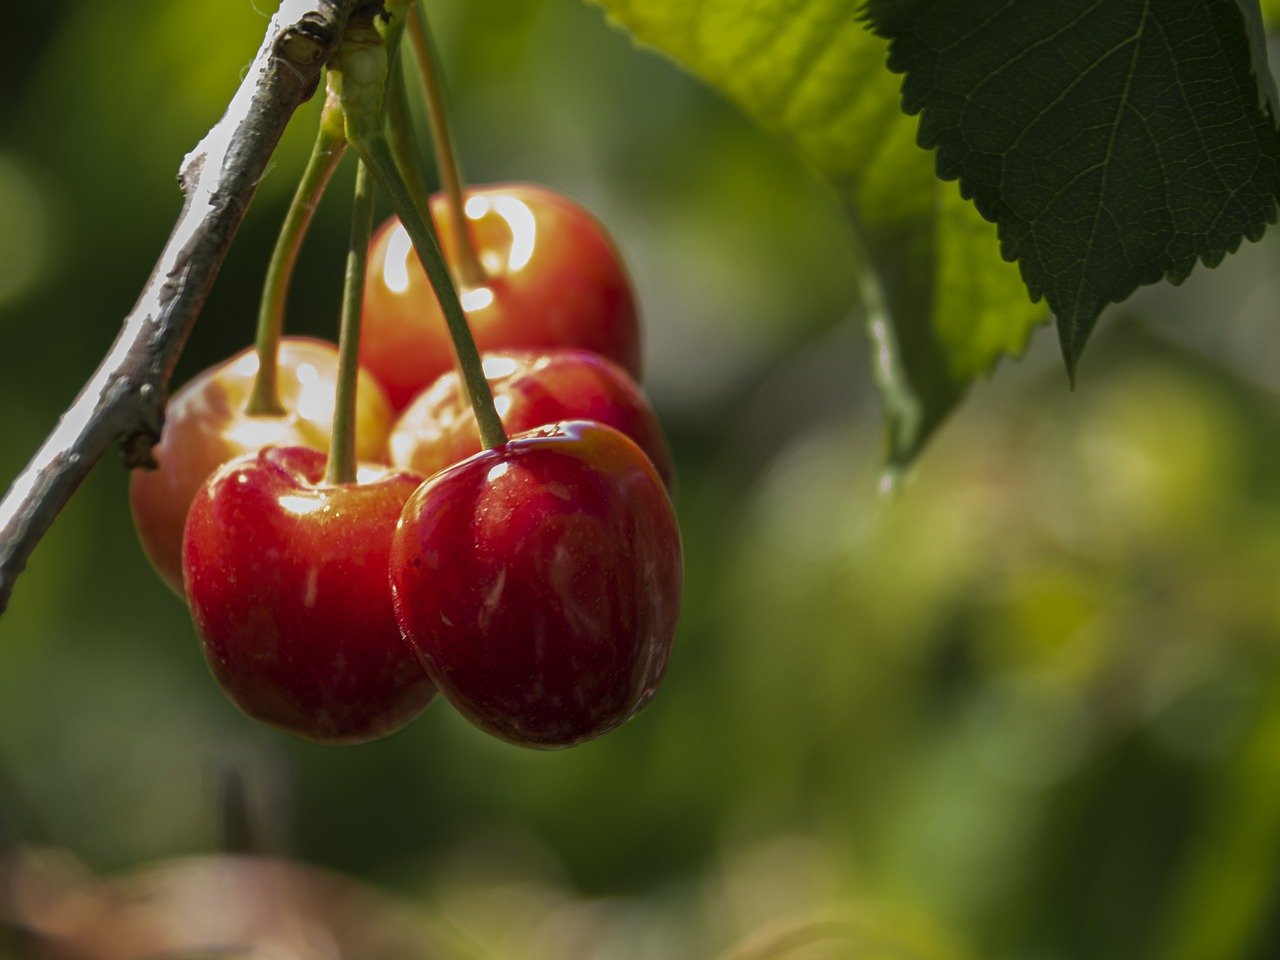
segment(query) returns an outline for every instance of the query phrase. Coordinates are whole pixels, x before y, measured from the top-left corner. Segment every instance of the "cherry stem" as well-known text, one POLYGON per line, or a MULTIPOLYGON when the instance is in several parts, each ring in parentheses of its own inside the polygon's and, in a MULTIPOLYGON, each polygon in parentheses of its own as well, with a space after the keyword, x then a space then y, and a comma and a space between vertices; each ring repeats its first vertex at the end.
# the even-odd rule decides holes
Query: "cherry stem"
POLYGON ((430 210, 431 187, 428 175, 413 127, 403 73, 392 64, 387 89, 387 137, 392 154, 418 209, 425 212, 430 210))
POLYGON ((384 38, 387 54, 387 73, 384 99, 388 142, 397 165, 419 209, 429 210, 431 191, 430 180, 412 123, 401 58, 407 16, 402 13, 392 17, 385 27, 384 38))
POLYGON ((309 161, 299 182, 277 239, 268 268, 259 310, 256 338, 258 369, 246 408, 248 416, 280 416, 286 413, 279 396, 278 377, 278 349, 283 332, 289 286, 301 247, 309 230, 316 209, 347 147, 341 106, 336 96, 330 91, 323 105, 317 137, 309 161))
POLYGON ((352 209, 352 221, 345 275, 340 325, 338 374, 336 386, 335 409, 325 483, 333 485, 354 483, 357 477, 356 438, 356 399, 359 368, 358 359, 362 306, 369 245, 373 219, 374 195, 367 165, 362 162, 357 166, 355 193, 352 209))
MULTIPOLYGON (((358 10, 349 20, 336 57, 331 61, 330 82, 342 101, 347 140, 392 204, 432 285, 446 321, 457 363, 475 415, 482 443, 488 448, 500 446, 507 440, 454 284, 438 244, 430 217, 419 211, 395 164, 383 130, 383 110, 388 63, 387 48, 372 8, 358 10)), ((386 8, 393 18, 403 15, 408 0, 386 0, 386 8)))
POLYGON ((482 363, 451 276, 432 229, 417 208, 396 168, 385 139, 379 136, 353 140, 352 147, 368 166, 408 233, 414 249, 426 272, 442 309, 451 339, 456 360, 476 418, 482 443, 487 448, 499 447, 508 440, 495 406, 491 391, 483 370, 482 363))
POLYGON ((458 260, 458 276, 465 287, 483 286, 488 279, 480 261, 468 226, 463 199, 463 181, 448 120, 447 95, 438 52, 433 40, 424 6, 425 0, 412 3, 408 24, 408 33, 420 71, 426 98, 438 173, 449 212, 458 260))

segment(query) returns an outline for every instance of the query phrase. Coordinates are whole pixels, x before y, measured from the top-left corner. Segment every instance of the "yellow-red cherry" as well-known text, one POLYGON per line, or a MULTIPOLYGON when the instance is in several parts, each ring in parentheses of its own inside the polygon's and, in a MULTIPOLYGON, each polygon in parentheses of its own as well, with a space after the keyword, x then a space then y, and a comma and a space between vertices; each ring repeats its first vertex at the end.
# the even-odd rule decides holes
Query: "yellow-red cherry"
MULTIPOLYGON (((641 390, 620 367, 598 354, 583 350, 565 349, 542 352, 520 351, 483 353, 481 362, 503 425, 509 436, 565 420, 592 420, 614 427, 633 439, 650 458, 667 488, 671 487, 673 474, 670 451, 658 420, 641 390)), ((458 373, 447 372, 403 410, 388 439, 388 454, 393 465, 429 476, 482 450, 482 444, 472 408, 458 373)))
MULTIPOLYGON (((197 375, 174 394, 167 405, 162 437, 153 450, 158 470, 135 470, 130 479, 130 502, 137 533, 147 556, 166 584, 182 595, 181 547, 184 525, 192 501, 205 480, 224 463, 268 445, 303 445, 327 451, 334 410, 338 355, 335 345, 318 339, 283 338, 278 353, 278 387, 284 415, 249 416, 245 411, 258 369, 258 357, 251 348, 197 375)), ((357 457, 362 460, 382 460, 393 414, 384 392, 373 378, 363 371, 359 375, 356 405, 357 457)))
MULTIPOLYGON (((460 299, 479 350, 579 347, 604 355, 638 378, 640 373, 640 337, 635 301, 628 277, 617 250, 599 222, 582 207, 558 193, 533 184, 515 183, 469 188, 464 195, 465 218, 486 278, 480 286, 459 286, 460 299)), ((437 299, 403 226, 393 217, 371 239, 365 289, 360 355, 362 364, 380 380, 397 410, 454 365, 452 347, 437 299)), ((431 199, 431 210, 447 263, 458 263, 450 210, 442 194, 431 199)))

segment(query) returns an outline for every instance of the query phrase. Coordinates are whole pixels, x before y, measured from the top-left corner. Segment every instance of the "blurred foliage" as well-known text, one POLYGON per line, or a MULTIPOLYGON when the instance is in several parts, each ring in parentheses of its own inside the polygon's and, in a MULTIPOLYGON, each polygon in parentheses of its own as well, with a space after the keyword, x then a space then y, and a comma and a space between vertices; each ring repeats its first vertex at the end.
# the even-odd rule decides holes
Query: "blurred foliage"
MULTIPOLYGON (((478 180, 534 178, 574 195, 602 215, 632 267, 647 321, 648 386, 674 440, 688 572, 682 628, 667 683, 648 711, 604 740, 563 753, 522 752, 474 732, 442 703, 388 741, 343 751, 305 745, 246 721, 211 682, 185 611, 148 568, 130 530, 123 470, 103 462, 38 549, 0 625, 0 855, 7 879, 0 914, 67 946, 97 900, 151 890, 150 907, 236 930, 257 888, 235 871, 257 867, 204 856, 245 846, 355 877, 281 866, 286 926, 270 956, 379 956, 311 895, 354 883, 385 936, 420 923, 424 953, 497 959, 1018 958, 1270 958, 1280 952, 1280 776, 1273 758, 1280 715, 1280 374, 1270 291, 1280 247, 1272 238, 1174 290, 1153 287, 1116 312, 1074 394, 1047 340, 976 393, 897 497, 878 494, 879 418, 853 277, 860 264, 824 186, 733 108, 630 42, 577 0, 435 3, 468 172, 478 180)), ((101 356, 146 276, 177 208, 176 164, 222 109, 259 39, 265 15, 246 2, 217 9, 188 0, 68 0, 25 22, 15 100, 0 100, 0 252, 0 391, 0 475, 14 476, 101 356)), ((271 242, 311 137, 314 111, 303 111, 267 178, 183 361, 179 380, 246 345, 271 242)), ((336 321, 350 169, 319 213, 293 295, 292 327, 331 336, 336 321)), ((88 940, 109 957, 107 927, 88 940)))

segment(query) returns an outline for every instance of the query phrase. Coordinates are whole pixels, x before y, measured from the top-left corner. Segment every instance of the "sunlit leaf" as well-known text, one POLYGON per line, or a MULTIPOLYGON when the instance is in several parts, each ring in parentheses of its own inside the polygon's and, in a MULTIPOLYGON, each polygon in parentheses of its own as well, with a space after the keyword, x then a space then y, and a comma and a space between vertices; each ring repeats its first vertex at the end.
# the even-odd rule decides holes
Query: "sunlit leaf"
POLYGON ((906 463, 975 378, 987 373, 1003 354, 1020 351, 1044 311, 1030 303, 1014 269, 996 254, 994 229, 959 199, 954 185, 936 181, 932 158, 914 144, 914 124, 899 111, 899 80, 884 69, 886 44, 866 31, 849 0, 767 0, 750 4, 691 4, 677 0, 596 0, 640 42, 656 47, 733 100, 760 125, 786 140, 839 194, 866 249, 865 267, 860 278, 875 348, 876 370, 885 397, 891 463, 906 463))

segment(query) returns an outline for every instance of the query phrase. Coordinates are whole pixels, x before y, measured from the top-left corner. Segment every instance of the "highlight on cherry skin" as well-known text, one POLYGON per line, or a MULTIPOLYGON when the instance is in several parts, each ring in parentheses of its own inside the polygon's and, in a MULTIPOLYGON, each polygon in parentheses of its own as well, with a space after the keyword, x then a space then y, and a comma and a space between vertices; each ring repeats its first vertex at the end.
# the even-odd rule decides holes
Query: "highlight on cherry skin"
MULTIPOLYGON (((482 363, 500 417, 509 436, 565 420, 592 420, 616 428, 636 442, 653 463, 665 486, 672 489, 673 469, 669 448, 658 420, 641 390, 620 367, 600 355, 584 350, 568 349, 542 352, 507 351, 482 354, 482 363)), ((423 392, 401 413, 388 438, 388 454, 392 465, 429 476, 482 450, 482 442, 465 387, 456 371, 449 371, 423 392)))
MULTIPOLYGON (((599 222, 581 206, 554 191, 525 182, 468 188, 464 193, 464 213, 486 278, 482 286, 459 286, 460 299, 479 350, 579 347, 603 354, 638 379, 640 372, 640 332, 635 301, 628 276, 615 247, 599 222)), ((437 299, 403 226, 394 217, 377 231, 371 241, 365 288, 360 361, 383 385, 397 410, 453 366, 453 354, 437 299)), ((442 194, 432 196, 431 209, 446 261, 452 266, 458 261, 450 210, 442 194)))
POLYGON ((516 744, 542 748, 565 747, 597 737, 626 721, 650 701, 668 663, 676 626, 682 583, 682 549, 672 504, 653 465, 636 444, 612 427, 573 420, 538 429, 460 462, 429 479, 408 501, 393 538, 390 571, 396 614, 403 632, 441 693, 468 719, 491 734, 516 744))
POLYGON ((410 648, 403 642, 395 619, 387 573, 392 534, 406 502, 423 478, 380 465, 361 465, 356 483, 329 485, 323 481, 327 455, 305 447, 273 447, 233 460, 212 476, 196 497, 187 520, 183 556, 185 590, 198 636, 212 672, 231 699, 250 717, 308 740, 329 744, 362 743, 394 732, 422 712, 435 690, 410 648))
MULTIPOLYGON (((189 507, 205 480, 225 462, 268 445, 301 445, 327 452, 334 410, 338 355, 335 345, 318 339, 287 337, 282 340, 278 354, 279 395, 286 412, 284 416, 248 416, 245 410, 258 369, 258 358, 252 347, 197 375, 170 398, 160 440, 152 452, 159 469, 131 471, 130 504, 138 537, 150 562, 168 585, 182 596, 182 538, 189 507)), ((382 460, 393 415, 385 394, 374 379, 361 370, 357 388, 356 411, 357 457, 362 460, 382 460)))

